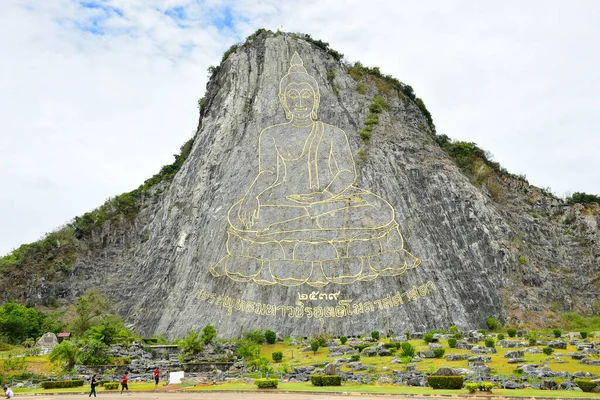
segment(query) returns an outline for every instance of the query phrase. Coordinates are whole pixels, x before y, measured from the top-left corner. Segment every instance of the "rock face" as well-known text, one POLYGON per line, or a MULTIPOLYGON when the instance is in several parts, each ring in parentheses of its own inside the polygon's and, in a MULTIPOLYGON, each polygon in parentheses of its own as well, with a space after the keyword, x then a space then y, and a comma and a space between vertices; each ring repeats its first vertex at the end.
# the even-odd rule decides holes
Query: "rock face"
MULTIPOLYGON (((494 200, 487 189, 474 185, 439 147, 419 106, 401 92, 369 77, 354 80, 348 67, 317 46, 292 35, 263 33, 232 52, 210 78, 192 151, 172 182, 139 199, 141 209, 132 223, 108 224, 91 238, 90 251, 80 255, 67 280, 56 287, 60 298, 74 298, 90 287, 98 287, 118 304, 118 312, 141 333, 183 337, 190 330, 213 324, 221 336, 232 337, 252 328, 275 329, 282 335, 307 336, 322 332, 352 336, 383 326, 397 333, 457 325, 463 329, 480 327, 488 316, 519 319, 523 309, 544 309, 554 301, 582 311, 599 295, 589 272, 598 261, 598 216, 565 204, 520 181, 502 180, 503 200, 494 200), (372 136, 367 142, 358 135, 367 120, 372 136), (591 301, 574 304, 575 296, 591 301), (386 101, 377 105, 379 95, 386 101)), ((32 282, 27 289, 31 298, 56 294, 49 282, 32 282)))

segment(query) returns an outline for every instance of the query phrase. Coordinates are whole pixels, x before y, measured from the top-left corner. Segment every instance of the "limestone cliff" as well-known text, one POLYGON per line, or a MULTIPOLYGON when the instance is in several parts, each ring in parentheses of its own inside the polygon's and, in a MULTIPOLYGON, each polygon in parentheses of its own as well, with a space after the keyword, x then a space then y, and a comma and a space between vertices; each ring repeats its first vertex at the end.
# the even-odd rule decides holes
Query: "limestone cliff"
MULTIPOLYGON (((135 195, 135 214, 102 223, 101 227, 79 236, 76 262, 53 279, 46 275, 31 278, 10 296, 40 302, 50 296, 69 302, 92 286, 100 287, 118 306, 118 312, 142 334, 163 333, 174 338, 212 322, 222 336, 230 337, 252 328, 273 329, 283 334, 310 335, 323 331, 349 335, 360 334, 376 329, 398 332, 445 328, 454 324, 462 328, 482 326, 489 315, 516 322, 537 313, 576 310, 588 314, 598 299, 600 220, 597 207, 571 206, 522 180, 489 172, 484 162, 465 173, 438 144, 430 117, 422 105, 383 76, 364 73, 340 61, 338 55, 296 35, 261 33, 227 54, 210 79, 202 105, 199 125, 189 155, 172 180, 135 195), (265 128, 290 122, 279 98, 281 79, 289 73, 294 52, 300 56, 306 73, 318 84, 318 120, 333 128, 323 128, 323 135, 346 135, 345 151, 331 145, 329 164, 353 160, 352 185, 363 193, 346 201, 361 205, 366 192, 388 203, 394 217, 381 217, 402 235, 400 239, 381 239, 384 234, 362 225, 368 219, 381 228, 374 216, 341 205, 333 211, 348 216, 342 221, 332 221, 324 248, 313 233, 299 239, 297 235, 268 236, 254 255, 257 233, 248 234, 244 225, 234 226, 239 211, 229 212, 249 191, 261 168, 258 154, 266 154, 259 141, 265 128), (254 260, 209 271, 230 253, 254 260), (339 239, 350 228, 371 229, 369 235, 339 239), (242 235, 247 243, 235 250, 231 235, 242 235), (404 251, 420 261, 405 258, 388 260, 404 251), (282 253, 276 256, 266 247, 273 245, 282 253), (301 264, 276 264, 301 259, 301 264), (292 251, 284 249, 293 240, 292 251), (284 265, 279 273, 275 265, 284 265)), ((287 142, 292 151, 302 145, 273 137, 279 152, 287 142)), ((279 154, 280 163, 287 163, 285 155, 279 154)))

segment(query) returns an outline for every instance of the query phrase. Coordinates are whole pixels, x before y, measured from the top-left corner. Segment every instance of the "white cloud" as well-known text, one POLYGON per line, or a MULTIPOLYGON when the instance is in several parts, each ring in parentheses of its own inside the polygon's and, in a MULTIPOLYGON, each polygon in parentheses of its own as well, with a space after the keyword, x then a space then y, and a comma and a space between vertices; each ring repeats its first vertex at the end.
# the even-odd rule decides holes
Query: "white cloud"
POLYGON ((43 2, 30 0, 0 2, 0 44, 2 48, 0 94, 0 254, 37 238, 67 220, 99 206, 106 198, 134 188, 171 161, 181 144, 190 137, 197 124, 196 100, 204 94, 207 66, 218 64, 223 51, 258 28, 304 32, 328 42, 352 60, 375 66, 413 86, 432 112, 438 131, 459 139, 474 141, 494 154, 497 160, 511 171, 526 174, 533 184, 552 187, 559 195, 567 191, 600 192, 600 173, 597 167, 600 138, 595 129, 600 123, 600 60, 595 39, 600 36, 600 5, 593 1, 467 2, 463 1, 413 2, 381 1, 314 1, 294 2, 266 1, 110 0, 95 6, 93 1, 50 0, 43 2))

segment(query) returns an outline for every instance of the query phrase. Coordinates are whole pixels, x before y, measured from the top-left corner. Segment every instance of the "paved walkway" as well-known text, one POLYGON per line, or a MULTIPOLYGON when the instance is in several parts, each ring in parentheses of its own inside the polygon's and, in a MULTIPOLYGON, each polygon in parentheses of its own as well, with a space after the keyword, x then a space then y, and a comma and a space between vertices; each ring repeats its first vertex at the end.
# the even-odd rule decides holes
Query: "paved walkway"
MULTIPOLYGON (((382 395, 374 395, 354 393, 322 394, 292 393, 271 393, 217 392, 163 393, 139 392, 132 392, 130 396, 122 396, 117 393, 102 393, 98 395, 97 399, 110 400, 122 400, 126 399, 131 400, 155 400, 253 400, 339 400, 346 397, 359 398, 362 400, 398 400, 406 397, 382 395)), ((89 399, 88 395, 76 394, 57 394, 53 395, 44 395, 30 396, 20 395, 16 396, 15 400, 21 399, 50 400, 78 400, 89 399)), ((419 400, 419 397, 410 396, 410 400, 419 400)), ((428 395, 427 399, 432 399, 428 395)))

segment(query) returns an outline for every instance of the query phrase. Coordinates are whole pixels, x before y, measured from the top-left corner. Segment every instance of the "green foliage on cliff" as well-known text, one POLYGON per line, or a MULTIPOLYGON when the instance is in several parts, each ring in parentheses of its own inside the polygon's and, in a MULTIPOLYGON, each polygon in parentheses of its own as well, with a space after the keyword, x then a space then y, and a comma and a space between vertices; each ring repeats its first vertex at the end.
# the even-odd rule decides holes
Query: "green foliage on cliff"
POLYGON ((575 204, 577 203, 582 204, 586 204, 595 203, 600 204, 600 196, 596 195, 589 194, 582 192, 576 192, 566 199, 569 204, 575 204))
POLYGON ((373 80, 377 88, 381 93, 390 94, 395 91, 401 97, 411 99, 426 118, 429 127, 432 132, 435 132, 435 127, 431 114, 426 107, 422 99, 417 98, 412 87, 401 82, 392 76, 381 73, 379 67, 367 67, 357 61, 353 66, 348 69, 348 73, 354 80, 358 82, 357 86, 357 90, 362 94, 366 93, 366 88, 362 82, 369 78, 373 80))
POLYGON ((379 115, 385 110, 389 110, 389 105, 386 101, 382 96, 376 96, 372 103, 369 107, 369 112, 366 119, 364 123, 365 125, 358 133, 363 141, 367 142, 371 137, 372 130, 376 127, 379 122, 379 115))
POLYGON ((337 61, 341 61, 343 57, 343 54, 335 50, 330 47, 329 43, 316 39, 312 38, 309 34, 294 33, 291 37, 302 39, 320 48, 326 52, 330 55, 337 61))

